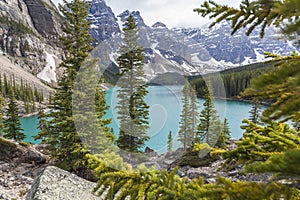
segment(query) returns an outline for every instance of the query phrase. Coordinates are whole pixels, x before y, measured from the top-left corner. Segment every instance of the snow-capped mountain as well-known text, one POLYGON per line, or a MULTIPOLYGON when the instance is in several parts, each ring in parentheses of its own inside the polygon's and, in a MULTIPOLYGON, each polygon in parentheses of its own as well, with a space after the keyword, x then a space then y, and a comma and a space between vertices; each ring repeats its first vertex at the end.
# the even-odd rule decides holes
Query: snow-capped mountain
POLYGON ((90 33, 94 39, 94 44, 97 45, 98 43, 110 38, 112 35, 116 34, 120 34, 120 30, 119 25, 115 16, 111 8, 107 6, 105 2, 102 0, 94 0, 89 3, 91 3, 91 7, 89 9, 89 13, 88 20, 92 22, 90 33))
MULTIPOLYGON (((273 27, 267 28, 265 34, 264 39, 260 38, 260 29, 255 29, 250 36, 246 36, 246 29, 239 30, 238 32, 231 36, 231 27, 230 23, 224 22, 219 24, 212 28, 209 28, 206 26, 199 28, 181 28, 173 29, 176 33, 185 34, 189 38, 194 40, 195 42, 199 44, 208 51, 211 57, 212 58, 205 63, 213 65, 218 64, 232 66, 236 66, 243 65, 256 62, 264 61, 264 52, 271 52, 283 55, 289 54, 294 50, 298 49, 289 42, 285 42, 279 38, 283 36, 279 34, 281 32, 273 27)), ((199 61, 206 61, 202 57, 198 55, 199 61)))
POLYGON ((150 26, 145 23, 139 11, 133 11, 131 12, 127 10, 116 16, 103 0, 92 0, 91 5, 89 19, 92 23, 91 32, 97 46, 96 53, 101 59, 103 66, 110 66, 112 61, 116 64, 115 60, 118 56, 118 49, 122 43, 122 39, 121 35, 122 25, 129 15, 132 14, 136 20, 139 28, 140 39, 139 40, 140 44, 144 46, 145 50, 144 54, 146 63, 145 70, 148 81, 159 74, 170 72, 176 72, 183 75, 202 74, 214 71, 218 71, 229 68, 264 61, 264 52, 268 51, 280 54, 289 54, 294 50, 298 50, 290 43, 277 39, 281 36, 275 28, 267 28, 264 39, 260 39, 259 30, 255 30, 248 38, 244 30, 240 30, 233 36, 230 35, 231 31, 230 24, 225 22, 217 25, 211 29, 207 27, 195 28, 177 28, 169 29, 163 22, 158 22, 150 26))

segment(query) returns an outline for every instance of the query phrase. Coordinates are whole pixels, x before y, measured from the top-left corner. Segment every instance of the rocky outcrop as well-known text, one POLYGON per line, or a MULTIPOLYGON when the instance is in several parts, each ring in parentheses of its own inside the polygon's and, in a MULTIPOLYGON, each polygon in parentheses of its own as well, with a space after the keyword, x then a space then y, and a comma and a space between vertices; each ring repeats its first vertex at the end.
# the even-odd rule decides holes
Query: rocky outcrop
POLYGON ((28 145, 28 146, 23 143, 22 142, 23 146, 17 143, 12 141, 6 140, 0 137, 0 195, 0 199, 8 200, 15 199, 24 199, 26 194, 30 188, 32 183, 34 179, 47 165, 48 157, 40 152, 43 147, 36 145, 28 145))
POLYGON ((42 171, 35 180, 31 187, 31 188, 26 197, 26 200, 54 200, 58 199, 71 200, 80 200, 87 199, 85 200, 96 199, 103 199, 92 193, 93 189, 96 185, 96 183, 90 182, 75 175, 63 170, 53 166, 49 166, 42 171))
POLYGON ((38 33, 42 35, 47 38, 50 36, 50 37, 57 38, 59 31, 60 27, 59 27, 57 22, 59 19, 56 9, 56 8, 52 3, 51 1, 47 2, 40 0, 24 0, 24 2, 28 8, 28 12, 32 20, 34 26, 38 33))
POLYGON ((58 43, 58 38, 62 32, 61 27, 62 20, 56 8, 50 0, 12 0, 8 1, 0 1, 0 53, 1 53, 9 57, 25 70, 35 75, 42 71, 42 70, 47 64, 47 55, 51 54, 59 62, 63 56, 63 52, 58 43))

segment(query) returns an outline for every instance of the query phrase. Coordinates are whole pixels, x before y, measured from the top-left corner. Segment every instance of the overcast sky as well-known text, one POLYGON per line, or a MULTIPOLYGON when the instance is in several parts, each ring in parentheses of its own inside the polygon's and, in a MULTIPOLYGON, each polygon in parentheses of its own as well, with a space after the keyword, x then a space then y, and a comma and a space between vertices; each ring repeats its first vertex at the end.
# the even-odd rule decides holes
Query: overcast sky
MULTIPOLYGON (((205 0, 105 0, 108 6, 110 6, 115 14, 116 16, 127 9, 131 11, 136 10, 140 11, 143 18, 146 24, 150 26, 159 21, 165 23, 169 28, 178 27, 198 27, 204 24, 209 23, 208 19, 203 18, 195 12, 193 12, 193 9, 199 7, 205 0)), ((217 0, 218 3, 223 4, 227 4, 233 6, 237 6, 241 0, 217 0)), ((62 0, 51 0, 56 4, 62 2, 62 0)))

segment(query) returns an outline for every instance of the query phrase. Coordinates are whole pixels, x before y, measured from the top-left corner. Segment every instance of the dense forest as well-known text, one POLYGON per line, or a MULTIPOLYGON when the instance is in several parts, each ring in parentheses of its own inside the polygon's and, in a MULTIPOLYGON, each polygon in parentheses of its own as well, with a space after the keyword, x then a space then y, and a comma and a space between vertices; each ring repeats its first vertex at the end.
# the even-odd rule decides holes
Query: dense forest
POLYGON ((21 78, 20 83, 16 83, 15 77, 11 76, 8 78, 6 74, 3 74, 3 76, 0 75, 0 95, 4 98, 10 98, 10 95, 12 91, 16 100, 21 101, 24 103, 25 111, 27 114, 30 113, 37 111, 37 109, 35 105, 36 102, 40 103, 44 101, 44 96, 43 91, 38 90, 36 87, 32 87, 30 84, 25 82, 24 82, 21 78))
POLYGON ((265 63, 258 63, 229 69, 222 71, 219 73, 213 73, 200 76, 192 76, 188 77, 189 82, 195 89, 197 93, 197 96, 202 97, 204 96, 204 88, 206 87, 205 80, 208 76, 211 79, 213 91, 216 98, 221 97, 231 98, 238 97, 246 88, 250 87, 251 81, 254 78, 258 77, 258 76, 271 70, 273 66, 273 62, 269 62, 265 63), (224 88, 226 93, 225 96, 223 94, 224 88), (221 85, 219 80, 222 80, 221 85))

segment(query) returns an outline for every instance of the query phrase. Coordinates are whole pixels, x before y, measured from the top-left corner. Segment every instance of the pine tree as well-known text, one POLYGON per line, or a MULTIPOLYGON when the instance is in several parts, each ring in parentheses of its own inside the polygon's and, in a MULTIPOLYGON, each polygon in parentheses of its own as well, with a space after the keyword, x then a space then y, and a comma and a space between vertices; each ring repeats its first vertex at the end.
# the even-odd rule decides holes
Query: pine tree
POLYGON ((4 94, 4 84, 2 80, 2 76, 0 73, 0 95, 3 96, 4 94))
POLYGON ((226 147, 226 143, 231 137, 230 133, 231 133, 228 122, 227 118, 225 118, 223 123, 222 126, 220 134, 218 141, 215 146, 215 147, 224 148, 226 147))
POLYGON ((48 134, 48 126, 47 115, 42 107, 39 107, 38 118, 38 127, 40 131, 39 132, 35 137, 34 135, 34 139, 36 140, 41 139, 43 144, 44 142, 45 144, 45 138, 47 138, 48 134))
POLYGON ((106 113, 107 115, 107 109, 108 111, 109 107, 106 102, 106 93, 104 89, 100 87, 102 82, 103 84, 103 80, 100 80, 98 84, 96 89, 95 100, 95 109, 98 121, 106 136, 108 138, 113 142, 115 139, 115 134, 113 133, 113 129, 108 127, 112 122, 112 119, 110 118, 105 118, 106 113))
POLYGON ((5 100, 2 96, 2 94, 0 94, 0 136, 2 136, 4 132, 4 120, 3 116, 4 118, 4 113, 3 109, 5 104, 5 100))
POLYGON ((246 171, 252 173, 263 173, 267 172, 269 173, 271 172, 276 174, 276 178, 277 180, 282 179, 287 180, 287 178, 289 178, 294 181, 297 181, 298 185, 300 182, 300 167, 299 169, 300 161, 300 150, 298 149, 288 149, 287 151, 281 154, 277 154, 271 155, 269 159, 265 162, 258 162, 251 164, 246 167, 246 171))
POLYGON ((82 141, 90 153, 97 154, 105 153, 103 151, 108 151, 112 153, 115 149, 115 147, 113 144, 115 137, 112 131, 108 126, 112 120, 110 119, 104 119, 106 111, 109 107, 106 103, 105 95, 105 91, 101 87, 102 81, 99 81, 97 70, 99 69, 98 60, 92 56, 88 56, 82 64, 74 85, 72 97, 73 101, 73 113, 74 119, 76 126, 77 131, 80 135, 82 141))
POLYGON ((225 166, 230 169, 236 167, 236 165, 243 163, 246 164, 251 164, 258 161, 265 161, 270 158, 270 156, 277 154, 281 154, 290 149, 299 149, 300 145, 299 144, 300 135, 294 129, 290 128, 288 124, 277 122, 273 122, 265 126, 258 125, 246 119, 242 121, 244 124, 241 128, 245 130, 243 137, 239 140, 234 143, 238 146, 231 150, 213 150, 211 154, 220 154, 226 159, 225 166))
POLYGON ((3 96, 5 96, 3 97, 10 96, 8 95, 11 88, 10 89, 10 85, 7 79, 6 73, 5 75, 4 73, 4 91, 5 91, 3 96))
POLYGON ((250 111, 249 112, 250 115, 249 118, 250 121, 256 124, 260 124, 261 123, 260 120, 260 114, 261 106, 258 100, 256 99, 255 98, 252 102, 252 106, 250 111))
POLYGON ((149 107, 144 100, 144 99, 148 92, 145 80, 143 65, 144 65, 143 48, 138 43, 138 28, 134 18, 131 14, 124 25, 123 32, 124 30, 124 43, 120 49, 120 55, 117 60, 119 65, 119 69, 121 77, 116 85, 119 87, 118 94, 119 101, 117 106, 118 112, 118 118, 120 122, 120 128, 119 137, 117 140, 117 144, 120 149, 127 150, 131 152, 139 152, 149 138, 147 135, 147 130, 149 126, 149 107))
POLYGON ((167 150, 168 152, 172 152, 173 148, 173 140, 172 131, 170 131, 168 135, 168 139, 167 146, 168 144, 167 150))
POLYGON ((18 109, 17 104, 13 90, 11 90, 10 93, 9 102, 8 107, 6 111, 6 116, 7 116, 4 120, 4 137, 9 139, 13 139, 18 141, 22 141, 26 136, 23 132, 20 121, 20 117, 18 113, 18 109))
POLYGON ((196 134, 197 134, 197 130, 199 122, 199 111, 198 113, 199 107, 199 103, 197 98, 196 91, 194 87, 190 87, 190 115, 192 123, 191 126, 191 130, 193 134, 194 139, 193 143, 195 142, 196 134))
POLYGON ((194 139, 193 134, 191 128, 191 124, 192 122, 189 116, 191 108, 190 107, 190 103, 189 94, 190 90, 186 80, 186 83, 183 89, 182 106, 183 106, 180 117, 181 117, 178 135, 178 141, 180 141, 183 146, 184 149, 186 149, 191 146, 194 139))
POLYGON ((180 117, 181 117, 181 121, 178 123, 180 124, 179 128, 178 139, 181 143, 182 144, 184 149, 186 149, 190 147, 194 144, 195 140, 195 136, 197 131, 198 117, 198 103, 197 98, 194 91, 190 85, 188 81, 186 81, 183 90, 182 102, 183 106, 180 117))
POLYGON ((200 112, 198 130, 197 129, 196 143, 207 143, 211 146, 215 145, 219 139, 220 134, 221 130, 221 123, 217 114, 217 113, 212 95, 213 94, 211 84, 209 80, 207 83, 207 87, 204 89, 205 93, 203 106, 204 106, 203 110, 200 112))
POLYGON ((62 76, 58 82, 58 87, 56 90, 51 107, 53 111, 48 116, 50 120, 49 122, 47 135, 43 136, 45 143, 49 144, 49 148, 54 158, 56 159, 59 166, 70 171, 78 172, 78 168, 83 164, 87 151, 84 146, 78 133, 77 133, 73 117, 72 100, 72 90, 76 76, 83 62, 88 55, 90 50, 92 49, 91 44, 92 40, 88 31, 91 24, 87 21, 88 13, 88 5, 85 0, 74 0, 70 2, 64 1, 64 5, 59 5, 59 8, 65 19, 63 26, 63 31, 65 34, 60 38, 63 47, 66 53, 66 57, 60 65, 61 68, 64 69, 62 76))

